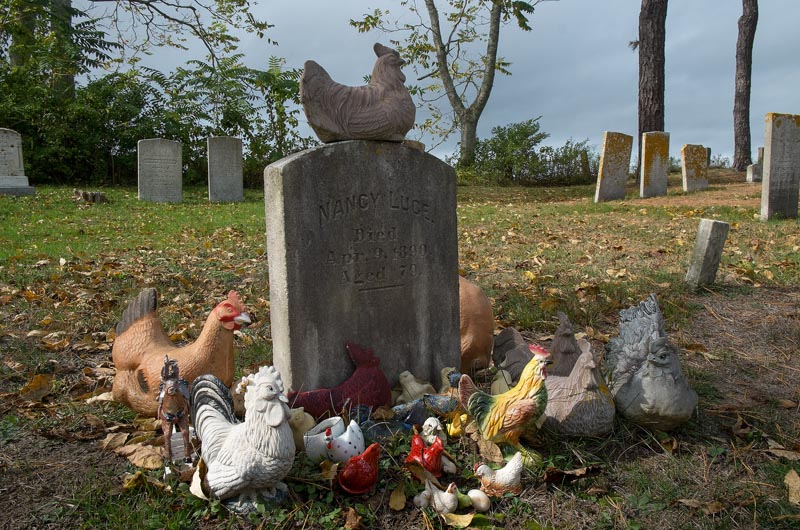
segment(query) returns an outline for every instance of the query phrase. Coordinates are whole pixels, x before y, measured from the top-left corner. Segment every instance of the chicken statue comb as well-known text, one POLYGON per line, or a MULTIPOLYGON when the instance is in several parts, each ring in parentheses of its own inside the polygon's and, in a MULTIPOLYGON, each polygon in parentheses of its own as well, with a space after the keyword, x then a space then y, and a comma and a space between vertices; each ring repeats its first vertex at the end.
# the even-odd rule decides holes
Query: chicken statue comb
POLYGON ((284 387, 281 375, 274 366, 262 366, 257 373, 242 377, 235 391, 238 394, 243 394, 248 386, 251 384, 255 384, 272 382, 282 394, 284 391, 284 387))
POLYGON ((231 290, 228 294, 227 300, 240 312, 246 311, 244 305, 238 292, 231 290))

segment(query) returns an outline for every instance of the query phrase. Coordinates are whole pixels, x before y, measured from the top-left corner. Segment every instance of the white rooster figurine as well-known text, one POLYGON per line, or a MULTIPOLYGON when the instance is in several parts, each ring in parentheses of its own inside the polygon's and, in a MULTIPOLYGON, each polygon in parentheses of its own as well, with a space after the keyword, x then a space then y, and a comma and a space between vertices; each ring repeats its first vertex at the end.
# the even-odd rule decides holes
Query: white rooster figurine
POLYGON ((192 416, 197 435, 202 444, 202 458, 207 467, 203 490, 219 500, 238 499, 237 506, 243 509, 246 501, 256 501, 260 495, 265 500, 279 500, 288 490, 281 480, 287 475, 293 464, 295 449, 292 431, 288 421, 291 415, 280 374, 273 366, 263 367, 256 373, 243 378, 236 393, 243 391, 246 414, 244 422, 239 423, 234 416, 231 392, 219 379, 212 375, 202 375, 195 380, 192 390, 192 416))

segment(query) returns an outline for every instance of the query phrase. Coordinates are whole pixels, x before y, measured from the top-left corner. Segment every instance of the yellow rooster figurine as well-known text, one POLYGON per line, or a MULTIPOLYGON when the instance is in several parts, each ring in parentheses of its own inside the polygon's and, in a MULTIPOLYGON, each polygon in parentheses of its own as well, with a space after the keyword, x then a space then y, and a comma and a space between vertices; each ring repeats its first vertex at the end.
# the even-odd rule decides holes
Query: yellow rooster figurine
POLYGON ((525 367, 517 384, 507 392, 497 395, 492 395, 478 390, 469 376, 463 374, 459 382, 459 397, 462 404, 475 420, 484 439, 497 443, 508 443, 518 448, 520 435, 527 429, 540 426, 538 420, 542 419, 547 403, 547 390, 545 384, 546 366, 552 362, 548 351, 533 345, 532 350, 535 354, 525 367))

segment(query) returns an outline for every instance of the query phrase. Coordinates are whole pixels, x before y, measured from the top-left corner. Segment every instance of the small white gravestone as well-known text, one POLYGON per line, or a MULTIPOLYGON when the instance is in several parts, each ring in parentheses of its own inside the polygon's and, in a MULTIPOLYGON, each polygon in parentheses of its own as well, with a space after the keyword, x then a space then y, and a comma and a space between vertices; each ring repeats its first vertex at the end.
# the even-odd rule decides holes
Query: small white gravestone
POLYGON ((219 137, 209 137, 207 141, 208 163, 208 199, 213 202, 240 202, 244 200, 243 189, 243 173, 242 142, 241 138, 223 136, 219 137))
POLYGON ((649 197, 667 195, 667 179, 669 171, 669 132, 644 132, 642 140, 642 157, 640 181, 640 197, 644 198, 649 197))
POLYGON ((715 279, 729 228, 729 223, 715 220, 701 219, 698 228, 696 242, 685 281, 694 288, 704 285, 712 285, 715 279))
POLYGON ((20 134, 13 130, 0 128, 0 194, 9 195, 34 195, 35 189, 29 185, 28 179, 24 173, 22 150, 22 139, 20 134))
POLYGON ((625 187, 628 175, 633 137, 622 133, 605 131, 603 138, 603 145, 600 159, 594 203, 625 198, 625 187))
POLYGON ((158 202, 182 202, 182 159, 181 142, 162 139, 146 139, 138 141, 138 198, 145 201, 158 202))
POLYGON ((681 150, 682 164, 682 177, 683 191, 687 192, 706 189, 708 185, 707 175, 708 171, 708 162, 707 151, 705 147, 701 145, 689 144, 684 144, 681 150))
POLYGON ((762 164, 758 163, 747 165, 746 172, 746 182, 751 183, 756 183, 762 181, 762 164))
POLYGON ((800 191, 800 115, 769 113, 766 116, 765 145, 762 184, 761 211, 761 220, 767 220, 775 217, 790 218, 797 218, 798 212, 798 195, 800 191))

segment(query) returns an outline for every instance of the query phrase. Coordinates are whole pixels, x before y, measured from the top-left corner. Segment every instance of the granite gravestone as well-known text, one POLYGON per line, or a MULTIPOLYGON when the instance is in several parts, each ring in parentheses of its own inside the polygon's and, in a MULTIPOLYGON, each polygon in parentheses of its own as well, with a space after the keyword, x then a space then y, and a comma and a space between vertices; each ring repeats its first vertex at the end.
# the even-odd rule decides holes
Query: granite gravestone
POLYGON ((274 363, 289 388, 302 391, 334 386, 343 382, 355 369, 344 350, 346 340, 374 349, 392 386, 404 369, 430 381, 438 381, 442 367, 459 366, 460 352, 456 209, 456 178, 453 169, 433 156, 398 143, 355 140, 324 145, 290 156, 265 168, 265 201, 270 289, 270 304, 274 363))
POLYGON ((34 194, 35 189, 29 185, 28 179, 24 174, 24 170, 22 152, 22 139, 20 134, 13 130, 0 128, 0 194, 21 196, 34 194))
POLYGON ((701 219, 698 228, 696 242, 685 281, 694 288, 704 285, 709 285, 714 283, 729 228, 729 223, 715 220, 701 219))
POLYGON ((800 191, 800 115, 769 113, 766 116, 765 145, 762 184, 761 211, 761 220, 767 220, 777 216, 785 218, 796 218, 798 213, 798 195, 800 191))
POLYGON ((244 200, 243 189, 243 174, 242 139, 233 137, 209 137, 207 141, 208 161, 208 199, 213 202, 240 202, 244 200))
POLYGON ((707 189, 708 185, 707 175, 708 173, 708 161, 706 148, 701 145, 689 144, 684 144, 681 149, 682 165, 682 183, 684 192, 707 189))
POLYGON ((644 198, 649 197, 667 195, 667 179, 669 171, 669 132, 644 132, 642 140, 642 159, 640 179, 640 197, 644 198))
POLYGON ((625 198, 625 188, 630 162, 632 143, 633 137, 622 133, 605 131, 603 137, 603 145, 600 158, 594 203, 625 198))
POLYGON ((182 161, 181 142, 162 139, 147 139, 138 141, 138 199, 153 202, 182 202, 182 161))

